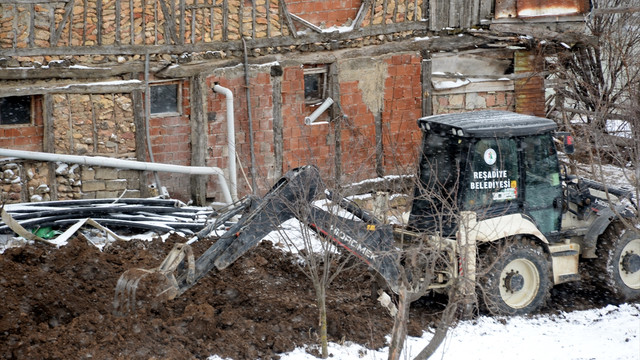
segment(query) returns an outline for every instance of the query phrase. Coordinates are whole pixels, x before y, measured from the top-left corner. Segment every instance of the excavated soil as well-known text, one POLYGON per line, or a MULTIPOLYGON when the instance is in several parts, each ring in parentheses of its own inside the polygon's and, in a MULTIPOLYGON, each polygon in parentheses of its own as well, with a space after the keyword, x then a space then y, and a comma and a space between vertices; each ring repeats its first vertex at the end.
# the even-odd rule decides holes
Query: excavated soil
MULTIPOLYGON (((204 359, 213 354, 232 359, 277 359, 279 354, 299 346, 317 344, 318 315, 311 283, 295 264, 294 256, 282 252, 269 242, 263 242, 224 271, 213 271, 175 300, 138 310, 129 316, 121 317, 112 315, 116 282, 122 273, 129 268, 152 268, 158 266, 176 242, 185 242, 184 238, 173 234, 168 240, 115 242, 101 251, 80 236, 59 249, 43 244, 35 244, 9 249, 0 255, 0 294, 3 304, 0 314, 0 359, 204 359)), ((392 329, 392 320, 387 311, 372 296, 373 276, 364 266, 358 266, 341 274, 328 291, 328 324, 329 340, 335 342, 351 341, 375 349, 386 346, 385 337, 392 329)), ((555 287, 547 313, 601 306, 605 300, 589 289, 581 289, 579 285, 555 287)), ((409 335, 418 336, 435 322, 442 307, 437 298, 418 300, 412 304, 409 335)), ((193 244, 196 257, 212 244, 210 240, 193 244)), ((312 345, 308 351, 316 353, 312 345)))
MULTIPOLYGON (((282 252, 269 242, 263 242, 224 271, 213 271, 178 298, 158 306, 139 309, 132 315, 119 317, 112 314, 116 282, 122 273, 129 268, 152 268, 158 266, 176 242, 185 242, 184 238, 174 235, 167 240, 115 242, 101 251, 80 236, 58 250, 43 243, 5 250, 0 256, 0 297, 3 303, 0 321, 0 357, 6 359, 204 359, 213 354, 234 359, 278 358, 278 354, 306 344, 317 344, 318 315, 311 283, 295 264, 293 256, 282 252)), ((392 329, 392 320, 387 311, 371 295, 372 275, 363 267, 357 267, 340 275, 328 291, 328 329, 330 342, 352 341, 374 349, 385 346, 385 336, 392 329)), ((409 332, 417 336, 434 318, 436 308, 416 312, 409 332)), ((193 244, 196 257, 212 244, 209 240, 193 244)))

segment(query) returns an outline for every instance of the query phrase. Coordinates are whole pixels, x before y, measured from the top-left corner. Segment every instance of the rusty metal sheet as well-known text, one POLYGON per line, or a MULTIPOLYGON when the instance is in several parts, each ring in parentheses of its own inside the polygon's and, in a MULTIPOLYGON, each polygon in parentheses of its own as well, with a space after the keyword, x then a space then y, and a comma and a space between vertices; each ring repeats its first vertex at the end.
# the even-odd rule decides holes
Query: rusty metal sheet
POLYGON ((589 0, 495 0, 495 19, 519 17, 517 18, 535 17, 554 16, 575 15, 588 13, 590 10, 590 5, 589 0))

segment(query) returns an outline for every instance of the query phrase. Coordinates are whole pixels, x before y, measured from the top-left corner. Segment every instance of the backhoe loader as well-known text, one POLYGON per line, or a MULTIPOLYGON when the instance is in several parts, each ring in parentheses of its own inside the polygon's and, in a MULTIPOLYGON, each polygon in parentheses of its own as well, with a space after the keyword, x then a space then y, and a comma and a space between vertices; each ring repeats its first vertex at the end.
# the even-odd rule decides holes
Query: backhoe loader
MULTIPOLYGON (((549 119, 503 111, 478 111, 466 113, 438 115, 420 118, 417 122, 423 134, 410 212, 405 225, 387 224, 347 199, 327 190, 316 167, 306 166, 290 170, 261 198, 246 198, 218 218, 225 221, 235 215, 243 214, 216 242, 196 260, 187 244, 177 245, 159 267, 151 270, 131 269, 122 274, 118 282, 114 303, 119 313, 126 313, 136 306, 136 289, 143 278, 152 277, 158 285, 153 291, 156 300, 165 301, 179 296, 214 269, 222 271, 287 220, 296 218, 326 241, 332 241, 341 249, 354 255, 376 272, 392 292, 407 291, 416 298, 430 291, 449 291, 456 286, 462 291, 477 291, 479 302, 484 309, 494 314, 526 314, 536 311, 545 304, 552 286, 581 279, 581 271, 586 271, 618 301, 640 300, 640 238, 637 229, 626 224, 636 223, 637 206, 631 192, 567 174, 558 157, 557 145, 564 144, 563 152, 571 152, 572 139, 567 133, 556 133, 556 123, 549 119), (337 215, 313 204, 319 197, 325 197, 351 215, 337 215)), ((218 227, 223 221, 216 221, 208 230, 218 227)))

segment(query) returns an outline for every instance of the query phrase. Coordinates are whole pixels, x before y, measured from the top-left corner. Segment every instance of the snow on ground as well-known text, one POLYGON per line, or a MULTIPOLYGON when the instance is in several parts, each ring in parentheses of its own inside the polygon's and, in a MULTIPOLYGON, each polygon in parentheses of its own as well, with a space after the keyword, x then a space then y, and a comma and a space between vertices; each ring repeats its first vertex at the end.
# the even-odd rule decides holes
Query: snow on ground
MULTIPOLYGON (((578 311, 551 316, 496 318, 484 317, 460 323, 450 330, 445 341, 437 350, 431 359, 454 360, 460 359, 469 360, 477 359, 560 360, 636 360, 640 359, 640 304, 623 304, 594 310, 578 311)), ((331 343, 329 351, 333 359, 350 360, 371 359, 380 360, 387 359, 388 347, 374 352, 353 344, 342 345, 331 343)), ((431 338, 431 334, 425 333, 421 338, 408 338, 401 359, 411 359, 418 354, 431 338)), ((302 347, 283 355, 281 360, 316 360, 314 356, 306 353, 302 347)))

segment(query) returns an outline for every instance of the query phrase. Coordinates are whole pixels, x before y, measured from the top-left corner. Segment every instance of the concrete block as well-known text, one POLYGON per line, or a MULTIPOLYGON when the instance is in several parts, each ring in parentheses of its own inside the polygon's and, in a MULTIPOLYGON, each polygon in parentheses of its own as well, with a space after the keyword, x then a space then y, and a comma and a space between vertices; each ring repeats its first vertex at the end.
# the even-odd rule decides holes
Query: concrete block
POLYGON ((118 170, 114 168, 98 168, 96 169, 95 178, 96 180, 100 179, 105 180, 110 180, 117 179, 118 177, 118 170))
POLYGON ((82 191, 85 192, 91 192, 105 190, 106 186, 104 181, 94 180, 90 181, 83 181, 82 186, 82 191))

